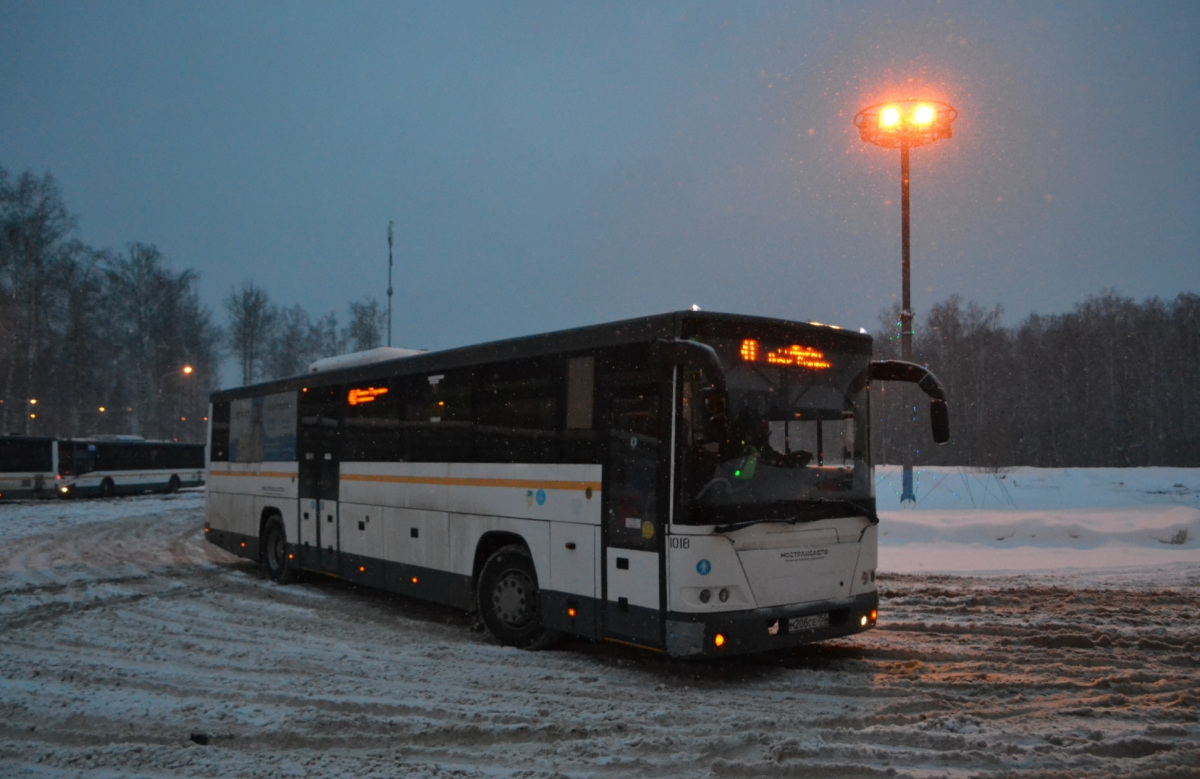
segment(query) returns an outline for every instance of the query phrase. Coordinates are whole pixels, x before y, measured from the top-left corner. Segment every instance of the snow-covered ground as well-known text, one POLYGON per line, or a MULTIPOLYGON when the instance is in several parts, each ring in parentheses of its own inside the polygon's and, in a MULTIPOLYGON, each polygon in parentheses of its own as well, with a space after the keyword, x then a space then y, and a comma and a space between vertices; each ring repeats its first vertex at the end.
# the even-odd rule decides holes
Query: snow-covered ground
POLYGON ((866 634, 779 654, 714 662, 676 662, 621 647, 575 641, 537 654, 499 647, 465 615, 313 577, 282 588, 262 578, 255 567, 204 543, 202 493, 103 501, 0 505, 0 776, 388 776, 479 777, 640 776, 1061 776, 1200 776, 1200 472, 1174 469, 972 472, 952 468, 918 472, 917 505, 898 506, 899 469, 879 469, 882 526, 880 627, 866 634))

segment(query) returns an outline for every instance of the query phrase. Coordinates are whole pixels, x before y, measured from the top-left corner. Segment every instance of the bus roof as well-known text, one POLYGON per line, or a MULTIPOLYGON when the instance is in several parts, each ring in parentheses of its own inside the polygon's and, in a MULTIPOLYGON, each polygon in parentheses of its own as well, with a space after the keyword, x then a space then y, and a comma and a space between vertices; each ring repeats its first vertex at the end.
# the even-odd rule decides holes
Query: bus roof
MULTIPOLYGON (((873 340, 868 334, 817 323, 807 323, 764 317, 693 310, 686 310, 511 338, 437 351, 402 350, 411 353, 363 364, 352 363, 346 368, 331 367, 321 372, 215 391, 212 395, 213 400, 255 396, 304 387, 366 380, 393 373, 397 375, 447 370, 484 363, 542 356, 678 337, 684 322, 693 321, 733 324, 756 324, 766 328, 804 328, 841 341, 857 351, 869 351, 873 340)), ((332 362, 340 358, 326 358, 332 362)))

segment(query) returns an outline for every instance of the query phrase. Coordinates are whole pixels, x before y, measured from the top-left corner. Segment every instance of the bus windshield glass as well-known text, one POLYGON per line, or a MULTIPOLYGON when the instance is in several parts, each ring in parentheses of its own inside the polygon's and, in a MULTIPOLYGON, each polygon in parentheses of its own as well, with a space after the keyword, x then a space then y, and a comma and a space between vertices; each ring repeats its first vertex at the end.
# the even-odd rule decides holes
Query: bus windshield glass
POLYGON ((866 391, 861 379, 871 356, 863 350, 840 350, 829 338, 816 342, 798 335, 794 339, 774 341, 751 338, 703 338, 716 351, 724 370, 724 392, 701 369, 684 370, 680 401, 683 419, 683 438, 680 521, 695 524, 739 524, 761 521, 802 521, 873 513, 874 503, 868 458, 866 391))

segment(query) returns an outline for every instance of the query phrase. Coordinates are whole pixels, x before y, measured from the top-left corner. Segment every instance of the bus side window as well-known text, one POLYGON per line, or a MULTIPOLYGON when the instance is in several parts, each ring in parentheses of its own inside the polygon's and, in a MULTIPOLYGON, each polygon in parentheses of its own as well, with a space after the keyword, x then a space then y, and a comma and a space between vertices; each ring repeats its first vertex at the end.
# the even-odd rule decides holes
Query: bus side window
POLYGON ((567 379, 567 404, 566 427, 569 430, 593 428, 593 405, 595 368, 593 356, 571 358, 568 362, 567 379))
POLYGON ((230 404, 228 400, 214 403, 212 411, 212 429, 210 443, 211 462, 225 462, 229 460, 230 418, 230 404))
POLYGON ((474 458, 481 462, 556 462, 560 459, 557 449, 558 431, 561 425, 559 378, 562 373, 553 372, 549 361, 535 359, 482 367, 477 372, 477 383, 474 399, 475 416, 474 441, 474 458))
POLYGON ((381 462, 400 461, 406 458, 401 422, 403 406, 403 394, 400 380, 370 382, 361 386, 355 385, 348 390, 345 399, 346 406, 343 416, 343 444, 342 461, 381 462))
POLYGON ((595 358, 591 355, 571 358, 567 361, 565 413, 565 429, 562 440, 562 462, 594 462, 599 455, 596 450, 597 434, 594 421, 595 409, 595 358))
POLYGON ((430 462, 467 462, 472 460, 471 409, 471 371, 461 370, 420 377, 408 383, 405 429, 411 461, 430 462))

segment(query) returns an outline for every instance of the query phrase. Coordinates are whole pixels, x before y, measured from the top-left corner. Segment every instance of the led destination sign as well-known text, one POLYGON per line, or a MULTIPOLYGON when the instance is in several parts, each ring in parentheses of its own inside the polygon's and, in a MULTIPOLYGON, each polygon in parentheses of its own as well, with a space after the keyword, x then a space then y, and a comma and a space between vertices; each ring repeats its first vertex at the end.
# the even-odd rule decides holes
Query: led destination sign
POLYGON ((744 339, 741 346, 740 354, 744 362, 762 362, 775 365, 801 367, 816 370, 824 370, 832 367, 832 363, 827 360, 824 352, 808 346, 794 345, 772 348, 765 347, 753 339, 744 339))
POLYGON ((363 389, 350 389, 348 395, 348 403, 352 406, 373 402, 377 397, 388 393, 388 388, 384 387, 380 388, 374 387, 370 387, 363 389))

